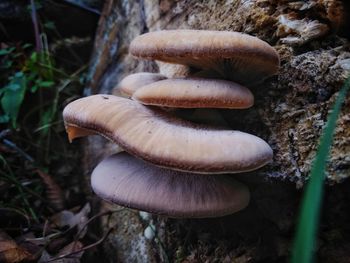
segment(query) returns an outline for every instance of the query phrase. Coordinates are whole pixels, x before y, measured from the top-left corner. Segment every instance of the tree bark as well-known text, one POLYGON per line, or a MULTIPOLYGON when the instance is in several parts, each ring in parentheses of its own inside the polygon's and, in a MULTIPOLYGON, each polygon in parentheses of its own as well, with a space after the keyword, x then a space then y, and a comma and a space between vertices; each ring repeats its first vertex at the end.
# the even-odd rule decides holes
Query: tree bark
MULTIPOLYGON (((133 221, 134 228, 122 227, 116 232, 118 257, 120 261, 166 261, 165 253, 170 261, 200 262, 205 261, 232 262, 233 258, 240 262, 259 262, 267 259, 271 262, 280 262, 288 256, 299 193, 294 186, 301 187, 307 178, 316 152, 319 138, 337 94, 350 70, 350 56, 348 36, 345 29, 349 27, 346 1, 318 0, 301 1, 231 0, 222 1, 150 0, 128 1, 107 0, 100 20, 90 70, 90 80, 85 94, 110 93, 120 80, 128 74, 143 71, 157 72, 159 68, 155 62, 137 60, 128 54, 128 46, 133 38, 143 33, 164 29, 199 29, 239 31, 259 37, 276 48, 282 60, 279 74, 252 88, 255 98, 255 104, 251 109, 238 111, 228 110, 220 111, 230 127, 257 135, 267 141, 274 150, 274 159, 271 164, 258 171, 237 176, 250 186, 252 194, 252 204, 242 212, 216 220, 177 220, 152 217, 157 230, 158 241, 146 242, 142 232, 150 222, 140 220, 137 213, 129 211, 115 217, 115 222, 133 221), (120 252, 119 246, 124 247, 125 252, 120 252)), ((343 180, 350 175, 350 101, 348 97, 339 119, 327 173, 328 182, 332 184, 343 180)), ((113 152, 113 145, 100 139, 89 139, 86 149, 85 160, 87 174, 105 156, 113 152)), ((339 193, 326 201, 326 205, 334 205, 347 195, 339 185, 328 191, 339 193)), ((324 250, 319 250, 323 263, 334 253, 332 245, 327 243, 324 250)), ((330 214, 337 213, 347 208, 342 206, 330 214)))

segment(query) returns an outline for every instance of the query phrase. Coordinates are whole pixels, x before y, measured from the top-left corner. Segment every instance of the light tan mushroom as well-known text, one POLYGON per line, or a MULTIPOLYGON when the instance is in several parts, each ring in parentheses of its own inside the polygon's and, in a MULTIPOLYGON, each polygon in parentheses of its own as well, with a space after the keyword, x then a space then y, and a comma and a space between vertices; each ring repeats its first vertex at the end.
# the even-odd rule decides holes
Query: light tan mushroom
POLYGON ((131 74, 122 79, 118 86, 113 90, 113 94, 116 95, 120 95, 117 93, 119 93, 124 96, 131 97, 135 91, 143 86, 150 84, 154 82, 166 79, 167 78, 163 75, 158 73, 141 72, 137 73, 131 74))
POLYGON ((95 193, 100 197, 108 201, 131 208, 171 217, 201 218, 206 217, 218 217, 234 213, 244 208, 248 205, 250 196, 248 188, 244 185, 238 182, 228 175, 201 175, 169 170, 157 167, 135 158, 125 153, 120 153, 109 157, 104 160, 94 169, 91 179, 91 185, 95 193))
POLYGON ((239 109, 243 109, 251 107, 254 102, 254 95, 246 88, 233 82, 229 81, 214 79, 187 78, 189 79, 169 79, 158 81, 142 87, 134 93, 132 98, 146 105, 153 105, 166 107, 183 108, 216 108, 239 109))
POLYGON ((202 173, 236 173, 254 170, 270 162, 272 158, 272 150, 265 141, 253 135, 237 131, 227 130, 221 130, 195 125, 189 122, 181 120, 161 111, 149 108, 131 100, 110 95, 96 95, 72 101, 64 110, 63 114, 65 123, 70 140, 81 135, 81 130, 99 134, 115 142, 128 152, 140 158, 160 166, 168 167, 172 169, 202 173))
POLYGON ((225 31, 184 30, 163 30, 144 34, 137 37, 132 41, 129 50, 132 55, 145 59, 158 60, 170 63, 182 64, 201 69, 211 69, 216 71, 226 78, 230 79, 239 83, 248 84, 257 83, 274 74, 278 71, 279 65, 279 57, 276 51, 267 43, 255 37, 241 33, 225 31))
POLYGON ((189 66, 178 64, 167 63, 159 61, 155 61, 158 66, 160 74, 161 74, 167 77, 168 78, 181 78, 188 77, 190 74, 191 76, 191 70, 189 66))

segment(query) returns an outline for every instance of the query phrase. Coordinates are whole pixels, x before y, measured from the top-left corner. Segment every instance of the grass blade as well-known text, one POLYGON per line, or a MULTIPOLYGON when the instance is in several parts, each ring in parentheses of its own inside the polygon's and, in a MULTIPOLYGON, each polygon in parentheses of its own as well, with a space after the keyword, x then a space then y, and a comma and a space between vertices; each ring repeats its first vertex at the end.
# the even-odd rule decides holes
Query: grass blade
POLYGON ((350 76, 345 82, 337 97, 331 113, 329 114, 327 123, 322 135, 316 157, 311 170, 310 179, 306 187, 303 198, 300 215, 293 247, 291 262, 294 263, 308 263, 313 262, 313 253, 316 241, 316 235, 319 223, 320 211, 323 195, 323 189, 325 176, 325 172, 332 142, 337 119, 341 109, 341 106, 345 99, 350 85, 350 76))

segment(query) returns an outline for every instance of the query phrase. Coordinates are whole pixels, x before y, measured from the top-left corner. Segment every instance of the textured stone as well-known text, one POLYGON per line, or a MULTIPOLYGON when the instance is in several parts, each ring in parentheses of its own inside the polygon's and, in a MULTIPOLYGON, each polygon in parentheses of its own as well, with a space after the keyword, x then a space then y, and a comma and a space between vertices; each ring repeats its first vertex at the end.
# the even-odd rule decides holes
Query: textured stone
MULTIPOLYGON (((151 242, 153 248, 146 251, 149 257, 161 261, 166 261, 164 249, 170 262, 251 262, 286 262, 291 242, 298 200, 301 194, 295 190, 295 185, 302 186, 308 176, 321 133, 338 92, 350 70, 350 52, 348 39, 339 37, 349 25, 344 14, 348 7, 343 5, 347 1, 326 0, 291 1, 283 0, 224 0, 218 1, 156 0, 125 1, 107 0, 101 18, 90 69, 90 80, 86 93, 109 93, 116 84, 128 74, 143 71, 158 72, 158 66, 153 62, 138 61, 128 54, 128 45, 134 37, 145 32, 163 29, 201 29, 238 31, 257 36, 275 47, 281 58, 281 67, 279 73, 251 89, 255 96, 255 105, 251 109, 235 111, 229 110, 219 110, 230 127, 257 135, 267 141, 274 150, 274 162, 259 171, 238 176, 250 186, 253 200, 246 210, 234 215, 213 220, 169 220, 160 218, 156 220, 157 235, 155 239, 164 243, 151 242)), ((350 175, 350 98, 348 97, 339 119, 327 173, 328 183, 340 182, 350 175)), ((347 189, 347 181, 325 191, 329 194, 326 203, 327 214, 335 216, 324 224, 331 230, 337 217, 343 220, 348 208, 346 204, 339 206, 337 202, 350 199, 347 189)), ((344 258, 349 257, 349 253, 326 242, 322 245, 320 262, 332 262, 326 260, 340 254, 344 258), (332 254, 327 252, 330 246, 332 254)), ((105 142, 90 139, 98 153, 88 152, 90 172, 97 162, 93 155, 106 156, 105 142)), ((122 263, 129 260, 138 262, 124 253, 120 253, 118 258, 122 263)), ((137 214, 131 213, 129 221, 137 222, 137 214)), ((336 241, 350 244, 342 237, 338 237, 336 241)), ((321 239, 325 240, 326 232, 321 232, 321 239)), ((118 217, 116 223, 127 219, 118 217)), ((128 237, 121 246, 126 247, 128 237)), ((141 230, 133 233, 137 237, 141 230)))
MULTIPOLYGON (((267 140, 273 147, 275 155, 274 162, 260 173, 267 176, 284 178, 301 184, 309 173, 311 164, 317 148, 317 144, 328 113, 339 89, 350 69, 350 56, 346 40, 330 34, 335 26, 328 26, 339 22, 333 21, 334 13, 341 12, 338 1, 184 1, 142 1, 134 2, 124 1, 118 2, 109 0, 105 6, 95 44, 95 50, 90 71, 91 79, 89 93, 110 93, 111 89, 127 74, 142 71, 157 71, 158 67, 154 62, 139 61, 128 55, 128 45, 134 37, 148 31, 181 28, 240 31, 257 36, 275 46, 282 58, 281 68, 278 75, 269 79, 262 84, 252 89, 256 98, 256 103, 252 109, 244 111, 224 111, 224 115, 233 128, 252 133, 267 140)), ((347 134, 350 128, 346 117, 349 113, 349 100, 343 108, 342 115, 340 119, 328 172, 328 178, 332 181, 339 181, 350 174, 350 162, 346 154, 349 150, 350 144, 347 134)))

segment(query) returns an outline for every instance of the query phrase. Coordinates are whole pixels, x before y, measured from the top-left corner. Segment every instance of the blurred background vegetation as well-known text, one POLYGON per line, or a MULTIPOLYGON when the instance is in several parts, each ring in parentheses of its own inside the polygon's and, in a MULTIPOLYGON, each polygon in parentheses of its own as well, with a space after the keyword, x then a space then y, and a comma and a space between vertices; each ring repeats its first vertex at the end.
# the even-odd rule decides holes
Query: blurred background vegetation
MULTIPOLYGON (((68 217, 70 221, 87 201, 78 176, 81 172, 80 157, 80 148, 78 144, 69 145, 62 120, 62 109, 69 102, 82 95, 89 60, 102 1, 51 1, 43 0, 20 1, 6 0, 0 2, 0 181, 0 239, 3 243, 0 249, 0 262, 40 261, 45 261, 67 252, 64 247, 71 245, 72 233, 77 233, 77 224, 83 222, 66 223, 68 217), (27 247, 17 240, 13 242, 14 237, 24 240, 23 237, 33 238, 40 241, 27 247), (62 215, 67 215, 64 221, 62 215), (53 219, 58 216, 59 220, 53 219)), ((85 217, 90 210, 88 204, 82 211, 85 217)), ((81 243, 75 242, 73 251, 81 247, 81 243)), ((84 236, 80 235, 76 241, 84 236)), ((82 253, 75 255, 82 257, 82 253)))

